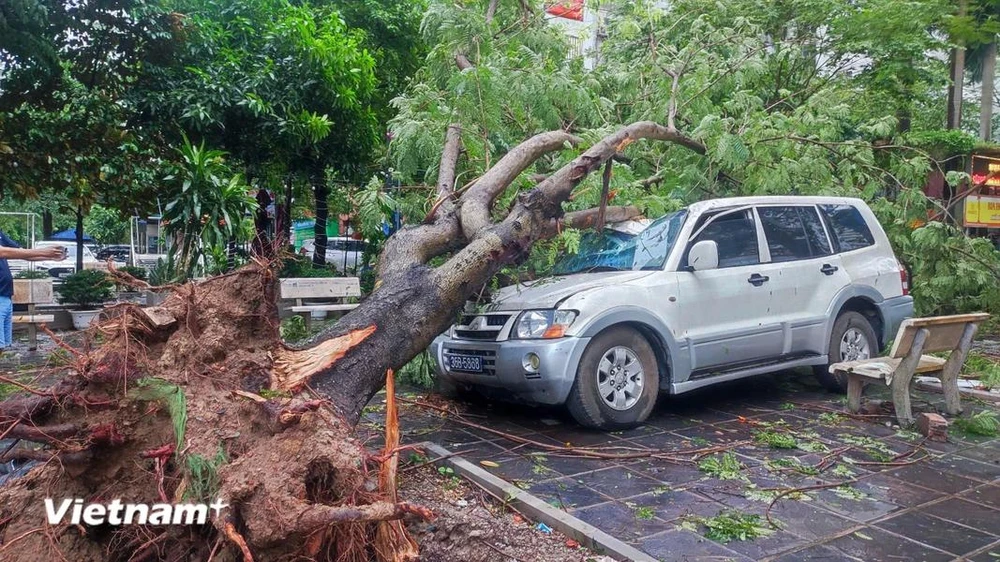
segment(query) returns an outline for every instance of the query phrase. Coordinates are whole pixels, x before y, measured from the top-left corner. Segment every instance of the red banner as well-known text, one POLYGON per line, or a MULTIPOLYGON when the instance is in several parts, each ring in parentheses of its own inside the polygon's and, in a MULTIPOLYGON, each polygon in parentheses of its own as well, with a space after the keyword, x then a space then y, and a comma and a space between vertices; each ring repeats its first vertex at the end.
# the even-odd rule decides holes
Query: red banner
POLYGON ((558 17, 579 21, 584 21, 584 0, 559 0, 545 3, 545 11, 549 14, 558 17))

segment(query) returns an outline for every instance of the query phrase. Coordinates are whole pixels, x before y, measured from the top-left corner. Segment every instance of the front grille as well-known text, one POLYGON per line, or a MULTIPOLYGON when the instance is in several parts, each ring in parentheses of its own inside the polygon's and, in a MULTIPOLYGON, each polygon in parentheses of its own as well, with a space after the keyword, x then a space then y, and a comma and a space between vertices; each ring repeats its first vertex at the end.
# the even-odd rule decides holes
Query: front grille
POLYGON ((471 330, 464 330, 456 328, 455 333, 455 337, 459 339, 484 340, 496 341, 501 330, 483 330, 479 331, 471 330))
POLYGON ((483 371, 482 375, 487 376, 495 376, 496 362, 496 350, 482 350, 454 348, 445 347, 442 352, 446 355, 452 355, 450 354, 461 355, 478 356, 483 357, 483 371))
POLYGON ((510 314, 481 314, 477 315, 467 314, 462 316, 459 324, 455 327, 454 336, 457 339, 488 341, 494 341, 498 340, 504 327, 512 315, 510 314))

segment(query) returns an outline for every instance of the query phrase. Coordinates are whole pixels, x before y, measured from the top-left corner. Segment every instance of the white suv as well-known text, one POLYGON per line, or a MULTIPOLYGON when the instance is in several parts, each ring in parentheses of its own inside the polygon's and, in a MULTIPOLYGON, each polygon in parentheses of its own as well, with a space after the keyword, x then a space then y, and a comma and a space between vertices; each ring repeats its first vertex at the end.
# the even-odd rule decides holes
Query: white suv
POLYGON ((502 288, 482 311, 464 314, 459 322, 433 342, 431 350, 443 388, 474 389, 493 397, 545 404, 566 404, 573 417, 585 426, 613 429, 632 427, 648 418, 660 391, 678 394, 716 383, 802 366, 812 366, 825 386, 838 391, 845 385, 827 372, 828 363, 875 356, 913 309, 906 273, 894 255, 886 235, 868 206, 860 199, 791 196, 733 198, 704 201, 658 219, 624 247, 610 251, 589 271, 502 288))

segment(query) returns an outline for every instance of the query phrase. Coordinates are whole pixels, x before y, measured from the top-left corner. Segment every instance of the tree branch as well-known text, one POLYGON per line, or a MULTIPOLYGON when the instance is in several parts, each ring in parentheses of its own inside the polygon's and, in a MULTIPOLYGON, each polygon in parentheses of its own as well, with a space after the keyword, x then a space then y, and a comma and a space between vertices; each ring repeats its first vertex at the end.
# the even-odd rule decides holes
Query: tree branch
POLYGON ((460 71, 464 71, 473 68, 473 65, 466 55, 459 53, 455 55, 455 61, 460 71))
POLYGON ((544 154, 562 148, 566 143, 575 144, 579 143, 580 139, 562 130, 538 134, 512 149, 481 177, 476 182, 461 198, 461 226, 466 238, 471 239, 484 228, 491 224, 490 213, 494 200, 528 167, 544 154))
MULTIPOLYGON (((551 229, 556 230, 563 228, 586 229, 597 227, 599 223, 600 207, 567 213, 561 220, 553 221, 551 229)), ((604 222, 609 223, 616 223, 643 217, 640 209, 634 206, 611 206, 604 209, 604 222)))

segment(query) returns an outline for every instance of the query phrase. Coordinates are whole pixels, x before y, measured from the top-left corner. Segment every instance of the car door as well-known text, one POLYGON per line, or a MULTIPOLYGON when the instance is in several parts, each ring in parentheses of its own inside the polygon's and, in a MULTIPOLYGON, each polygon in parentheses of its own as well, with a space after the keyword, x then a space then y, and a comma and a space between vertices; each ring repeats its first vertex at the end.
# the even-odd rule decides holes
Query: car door
POLYGON ((769 205, 756 207, 756 212, 765 238, 768 262, 764 267, 767 271, 772 298, 771 314, 782 326, 784 335, 781 355, 809 355, 826 353, 828 344, 825 333, 828 310, 838 292, 851 282, 842 264, 840 256, 835 254, 826 227, 814 205, 769 205))
POLYGON ((693 378, 708 376, 722 368, 748 364, 779 354, 783 341, 780 327, 769 315, 772 299, 765 275, 761 274, 761 238, 756 218, 750 207, 725 211, 699 219, 687 246, 678 276, 678 299, 684 325, 679 335, 687 341, 690 352, 693 378), (719 254, 719 267, 711 270, 687 271, 687 253, 694 244, 703 240, 711 240, 717 243, 719 254))

